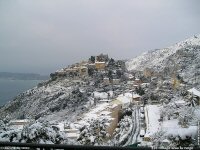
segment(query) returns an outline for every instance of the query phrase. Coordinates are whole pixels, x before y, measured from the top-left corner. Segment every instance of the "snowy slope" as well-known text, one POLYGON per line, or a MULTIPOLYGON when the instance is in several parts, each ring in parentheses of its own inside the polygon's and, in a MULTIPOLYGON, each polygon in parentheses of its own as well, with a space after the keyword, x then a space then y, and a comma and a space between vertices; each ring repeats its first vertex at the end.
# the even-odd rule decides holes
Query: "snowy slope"
POLYGON ((0 109, 0 119, 19 119, 23 117, 35 119, 42 118, 48 121, 55 120, 59 121, 60 120, 67 119, 67 117, 69 117, 73 120, 73 115, 71 114, 77 115, 77 113, 80 113, 79 110, 82 111, 81 107, 83 107, 89 99, 88 98, 84 92, 76 91, 77 87, 74 83, 67 79, 61 79, 63 80, 50 81, 50 80, 42 86, 38 86, 32 89, 26 91, 18 95, 14 100, 10 102, 0 109), (74 108, 75 108, 79 111, 74 112, 74 108))
POLYGON ((141 55, 126 62, 126 66, 128 70, 141 70, 141 71, 145 68, 151 68, 158 65, 162 64, 163 61, 174 54, 180 49, 190 46, 196 46, 196 45, 200 46, 200 35, 196 36, 194 36, 184 41, 177 43, 174 45, 167 48, 162 49, 158 49, 151 51, 146 52, 141 55))

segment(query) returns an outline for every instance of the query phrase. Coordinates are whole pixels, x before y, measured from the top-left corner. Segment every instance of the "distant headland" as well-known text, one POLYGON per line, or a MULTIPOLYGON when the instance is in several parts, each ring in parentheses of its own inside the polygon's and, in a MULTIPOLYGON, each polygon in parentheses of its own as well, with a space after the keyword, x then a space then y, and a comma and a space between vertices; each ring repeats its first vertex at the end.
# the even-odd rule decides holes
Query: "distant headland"
POLYGON ((0 72, 0 79, 4 79, 19 80, 46 80, 50 77, 47 76, 33 73, 18 73, 4 72, 0 72))

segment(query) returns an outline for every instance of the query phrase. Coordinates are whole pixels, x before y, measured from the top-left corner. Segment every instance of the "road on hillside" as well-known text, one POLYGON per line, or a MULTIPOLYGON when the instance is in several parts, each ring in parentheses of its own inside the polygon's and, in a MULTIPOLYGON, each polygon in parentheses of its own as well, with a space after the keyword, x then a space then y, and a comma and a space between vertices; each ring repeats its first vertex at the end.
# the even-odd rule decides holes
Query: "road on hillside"
POLYGON ((141 107, 137 106, 134 106, 132 114, 132 124, 133 122, 132 132, 128 140, 124 146, 130 145, 136 143, 140 132, 140 115, 139 108, 141 107))

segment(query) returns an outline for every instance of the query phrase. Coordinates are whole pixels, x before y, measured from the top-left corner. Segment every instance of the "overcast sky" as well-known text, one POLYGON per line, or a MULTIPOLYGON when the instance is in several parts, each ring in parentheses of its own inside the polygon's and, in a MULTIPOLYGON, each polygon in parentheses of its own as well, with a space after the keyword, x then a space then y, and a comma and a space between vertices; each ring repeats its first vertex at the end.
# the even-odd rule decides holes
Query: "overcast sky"
POLYGON ((107 53, 112 57, 118 59, 127 59, 135 57, 145 51, 154 49, 167 47, 175 43, 183 40, 196 34, 200 34, 200 0, 0 0, 0 72, 4 71, 11 72, 31 72, 35 73, 48 74, 68 65, 86 59, 92 55, 96 55, 100 53, 107 53))

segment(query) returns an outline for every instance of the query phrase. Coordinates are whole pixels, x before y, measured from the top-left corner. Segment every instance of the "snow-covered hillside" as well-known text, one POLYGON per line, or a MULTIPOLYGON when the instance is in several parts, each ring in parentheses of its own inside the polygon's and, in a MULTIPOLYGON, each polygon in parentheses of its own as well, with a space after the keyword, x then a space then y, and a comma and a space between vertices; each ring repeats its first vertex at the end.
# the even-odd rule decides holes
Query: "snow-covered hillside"
POLYGON ((73 116, 68 114, 74 113, 72 114, 76 115, 81 112, 74 112, 74 108, 76 108, 81 111, 83 106, 89 99, 88 95, 87 97, 85 93, 86 92, 81 92, 77 89, 77 85, 73 82, 67 79, 62 79, 64 80, 49 81, 42 86, 38 86, 34 88, 24 92, 20 94, 12 101, 11 101, 2 108, 0 109, 1 119, 5 119, 22 118, 26 117, 36 119, 40 118, 45 120, 50 121, 52 120, 57 121, 61 120, 65 118, 66 120, 70 115, 70 119, 73 119, 73 116))
POLYGON ((158 49, 144 53, 141 55, 133 59, 126 62, 126 66, 129 71, 134 70, 138 71, 142 71, 147 68, 151 68, 154 72, 159 72, 163 74, 168 74, 176 72, 176 75, 178 75, 183 78, 184 81, 190 84, 194 84, 198 87, 200 72, 200 35, 196 36, 194 36, 184 41, 177 43, 173 46, 171 46, 167 48, 162 49, 158 49))
POLYGON ((200 46, 200 35, 196 36, 194 36, 184 41, 177 43, 174 45, 167 48, 159 49, 154 50, 146 52, 141 55, 130 60, 126 62, 127 69, 130 70, 141 70, 141 71, 145 68, 150 68, 160 65, 158 66, 162 66, 163 61, 165 60, 177 52, 178 50, 183 49, 189 46, 200 46))

